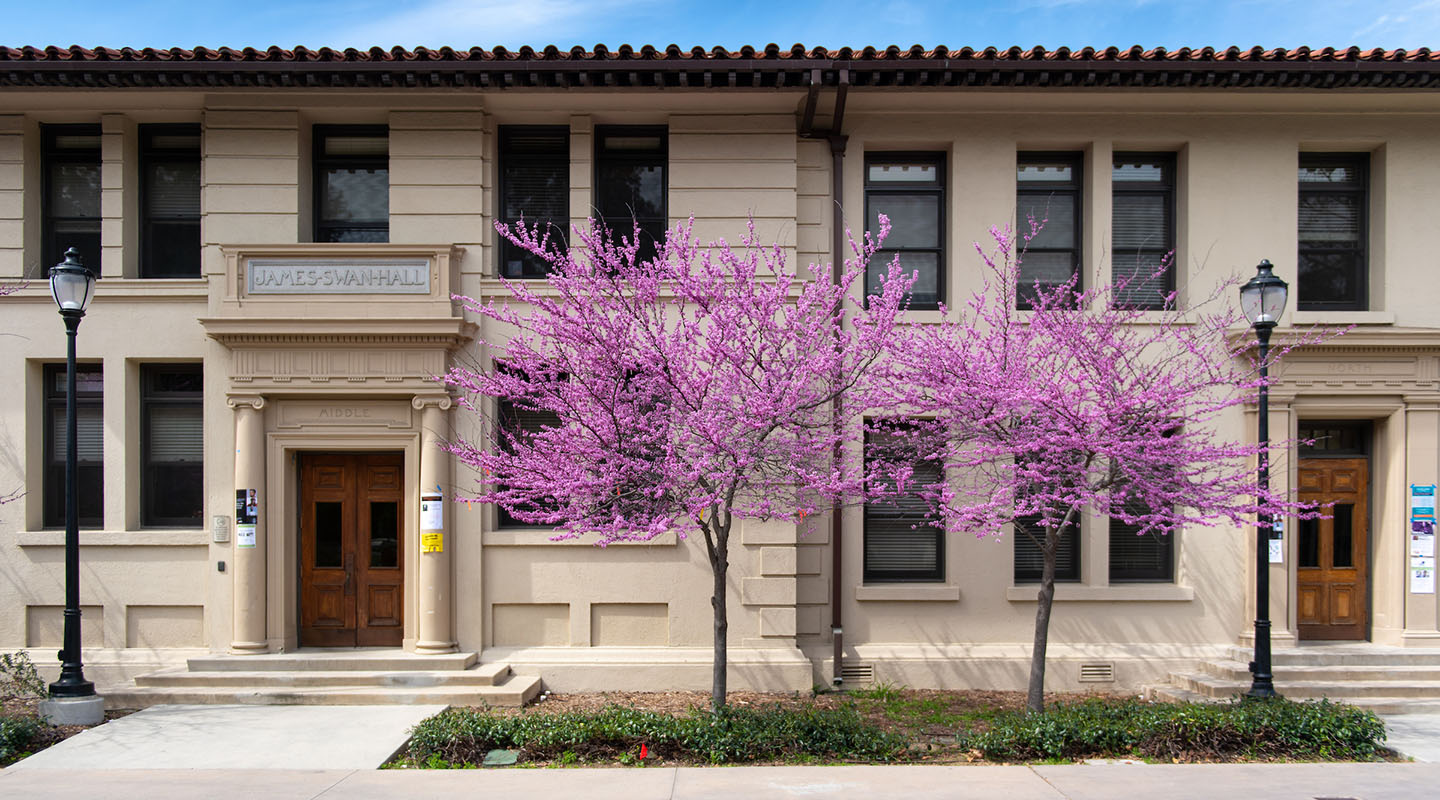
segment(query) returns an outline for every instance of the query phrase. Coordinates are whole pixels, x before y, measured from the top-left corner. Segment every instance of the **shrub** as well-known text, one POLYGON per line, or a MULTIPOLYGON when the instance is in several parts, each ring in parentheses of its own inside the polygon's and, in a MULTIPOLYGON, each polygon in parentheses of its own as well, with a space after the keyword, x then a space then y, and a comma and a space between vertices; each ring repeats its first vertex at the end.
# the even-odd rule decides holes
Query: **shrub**
POLYGON ((611 759, 637 751, 642 743, 660 757, 695 759, 715 764, 806 757, 862 758, 868 760, 887 760, 902 751, 906 741, 864 720, 855 709, 787 709, 775 706, 754 709, 728 707, 716 714, 698 708, 683 716, 611 706, 594 713, 534 713, 505 717, 484 710, 452 709, 421 722, 414 730, 408 753, 413 763, 435 763, 435 757, 454 765, 478 763, 490 748, 518 749, 526 760, 571 759, 611 759))
POLYGON ((45 699, 48 695, 48 688, 27 653, 20 651, 13 653, 0 653, 0 697, 45 699))
POLYGON ((27 752, 28 746, 40 731, 42 726, 37 718, 26 716, 10 716, 0 715, 0 766, 8 764, 27 752))
POLYGON ((1385 735, 1383 723, 1371 712, 1323 700, 1316 702, 1269 701, 1222 704, 1147 704, 1134 699, 1118 703, 1091 700, 1054 707, 1042 713, 1009 712, 996 717, 986 731, 960 734, 960 742, 992 760, 1074 759, 1131 755, 1181 761, 1252 759, 1372 760, 1380 756, 1385 735))

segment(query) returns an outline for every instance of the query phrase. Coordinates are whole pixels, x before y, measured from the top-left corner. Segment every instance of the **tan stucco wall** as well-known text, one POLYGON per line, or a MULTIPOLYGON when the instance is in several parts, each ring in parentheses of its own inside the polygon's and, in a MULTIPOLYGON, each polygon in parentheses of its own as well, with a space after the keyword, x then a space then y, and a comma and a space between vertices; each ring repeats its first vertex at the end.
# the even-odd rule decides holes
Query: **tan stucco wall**
MULTIPOLYGON (((422 407, 383 435, 368 429, 282 423, 295 401, 408 406, 448 357, 485 360, 489 352, 453 341, 504 336, 485 323, 467 328, 449 290, 480 298, 504 294, 493 265, 496 125, 565 123, 572 130, 571 217, 583 222, 591 193, 594 125, 668 124, 670 221, 694 217, 701 236, 738 240, 746 220, 803 264, 831 258, 830 144, 796 135, 803 93, 351 94, 325 91, 227 94, 70 91, 18 94, 0 122, 0 281, 38 271, 39 123, 96 122, 104 125, 104 279, 80 333, 81 358, 105 363, 106 518, 104 531, 84 534, 83 604, 101 609, 86 641, 107 649, 233 644, 234 546, 211 543, 209 532, 139 529, 137 367, 149 361, 203 360, 206 366, 206 520, 229 514, 235 486, 236 396, 263 396, 270 538, 264 575, 267 647, 294 647, 293 453, 322 447, 418 450, 422 407), (133 280, 137 250, 136 124, 203 120, 203 280, 133 280), (373 249, 311 246, 310 127, 318 123, 384 123, 390 125, 390 246, 373 249), (238 284, 238 261, 261 251, 298 255, 414 252, 435 259, 437 285, 429 297, 247 297, 238 284), (390 353, 394 373, 326 383, 298 373, 280 379, 256 352, 390 353), (396 345, 407 330, 394 319, 442 322, 422 342, 396 345)), ((947 153, 947 288, 952 303, 979 285, 973 242, 1014 215, 1016 151, 1065 149, 1085 152, 1085 252, 1090 275, 1107 267, 1111 152, 1150 149, 1178 152, 1178 249, 1182 303, 1267 257, 1293 282, 1296 244, 1295 154, 1308 149, 1369 151, 1372 173, 1371 310, 1325 315, 1290 310, 1286 323, 1358 323, 1357 333, 1309 357, 1272 406, 1272 431, 1293 431, 1301 418, 1375 419, 1372 615, 1375 641, 1414 645, 1436 641, 1436 597, 1404 591, 1403 486, 1437 481, 1437 286, 1428 279, 1440 239, 1429 220, 1440 205, 1440 103, 1420 94, 854 93, 848 99, 843 207, 848 228, 863 229, 863 154, 875 150, 938 150, 947 153), (1369 366, 1389 353, 1404 363, 1382 375, 1369 366)), ((538 667, 554 687, 706 685, 711 623, 704 549, 693 539, 595 549, 528 531, 495 531, 493 510, 449 507, 449 608, 458 647, 538 667)), ((916 685, 1021 685, 1033 622, 1033 588, 1012 586, 1011 542, 949 538, 943 584, 862 586, 860 509, 844 511, 841 593, 847 658, 875 666, 875 677, 916 685)), ((1103 519, 1091 519, 1082 555, 1083 581, 1061 587, 1051 634, 1052 687, 1077 686, 1079 663, 1115 662, 1120 684, 1136 685, 1240 639, 1250 624, 1251 532, 1222 527, 1183 532, 1175 584, 1109 585, 1103 519)), ((64 359, 64 333, 43 285, 0 300, 0 433, 0 492, 22 484, 31 494, 0 512, 0 649, 49 643, 32 608, 61 605, 60 533, 40 530, 39 364, 64 359)), ((802 535, 781 525, 747 525, 732 553, 730 631, 740 683, 798 689, 830 678, 830 524, 820 517, 802 535)), ((1294 631, 1292 552, 1273 570, 1277 637, 1294 631)), ((412 512, 405 545, 415 558, 419 467, 406 463, 412 512)), ((407 574, 406 642, 415 642, 420 586, 407 574)), ((445 435, 478 436, 475 417, 449 408, 445 435)), ((1235 412, 1223 427, 1229 437, 1253 436, 1254 414, 1235 412)), ((453 464, 454 487, 474 477, 453 464)))

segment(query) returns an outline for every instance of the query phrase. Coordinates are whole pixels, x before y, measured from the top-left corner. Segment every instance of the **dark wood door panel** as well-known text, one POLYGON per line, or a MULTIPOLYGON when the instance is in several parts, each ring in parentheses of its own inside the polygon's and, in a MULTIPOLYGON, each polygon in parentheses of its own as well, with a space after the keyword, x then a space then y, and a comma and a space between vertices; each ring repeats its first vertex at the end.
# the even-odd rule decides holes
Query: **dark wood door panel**
POLYGON ((1299 497, 1302 501, 1325 504, 1327 516, 1323 519, 1302 521, 1297 527, 1297 620, 1300 638, 1307 640, 1362 640, 1367 637, 1369 616, 1367 602, 1369 536, 1368 523, 1368 463, 1365 459, 1317 458, 1302 460, 1299 469, 1299 497))

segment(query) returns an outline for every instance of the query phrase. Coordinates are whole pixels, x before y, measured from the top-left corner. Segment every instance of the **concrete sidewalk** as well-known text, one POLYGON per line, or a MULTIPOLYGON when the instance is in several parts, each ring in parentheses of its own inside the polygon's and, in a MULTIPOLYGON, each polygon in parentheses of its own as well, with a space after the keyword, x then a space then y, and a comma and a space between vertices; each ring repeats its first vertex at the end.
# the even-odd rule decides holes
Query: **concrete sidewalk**
POLYGON ((411 727, 442 710, 446 706, 344 706, 160 705, 96 726, 15 764, 7 771, 191 769, 254 770, 328 770, 373 769, 383 764, 409 740, 411 727))
POLYGON ((6 770, 0 774, 0 796, 34 798, 145 798, 149 800, 181 800, 267 797, 280 800, 314 798, 451 798, 477 795, 508 798, 583 797, 590 800, 694 800, 746 798, 846 798, 903 797, 907 800, 1003 798, 1007 800, 1106 800, 1131 797, 1154 797, 1169 800, 1315 800, 1319 798, 1361 798, 1365 800, 1408 800, 1435 797, 1440 786, 1440 764, 1394 764, 1166 765, 1127 764, 1046 766, 887 766, 463 770, 459 771, 299 770, 6 770))

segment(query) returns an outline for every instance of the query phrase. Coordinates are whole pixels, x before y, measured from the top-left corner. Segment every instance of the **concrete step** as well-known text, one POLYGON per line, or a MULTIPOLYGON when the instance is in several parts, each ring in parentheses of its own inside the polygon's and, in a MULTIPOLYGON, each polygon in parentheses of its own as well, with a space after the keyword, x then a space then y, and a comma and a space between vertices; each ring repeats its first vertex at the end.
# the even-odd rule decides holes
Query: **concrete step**
MULTIPOLYGON (((1440 666, 1406 664, 1395 665, 1292 665, 1273 665, 1273 671, 1277 681, 1331 681, 1335 682, 1405 680, 1440 681, 1440 666)), ((1204 673, 1226 680, 1251 680, 1247 661, 1204 662, 1200 667, 1204 673)))
POLYGON ((137 709, 163 704, 319 705, 408 705, 439 704, 443 705, 520 707, 539 694, 542 683, 539 677, 512 675, 498 685, 414 687, 410 686, 313 686, 309 687, 206 685, 124 687, 107 693, 104 699, 108 709, 137 709))
POLYGON ((322 650, 238 656, 222 654, 187 659, 189 670, 196 672, 317 671, 365 671, 388 672, 458 670, 467 670, 477 662, 479 656, 475 652, 435 655, 421 655, 389 648, 385 649, 322 650))
MULTIPOLYGON (((1312 699, 1326 697, 1333 699, 1357 698, 1361 697, 1384 698, 1440 699, 1440 681, 1414 680, 1376 680, 1330 681, 1282 680, 1276 679, 1276 688, 1282 695, 1295 699, 1312 699)), ((1225 699, 1242 694, 1250 688, 1250 679, 1226 679, 1200 672, 1178 672, 1171 674, 1170 684, 1217 699, 1225 699)))
MULTIPOLYGON (((1357 644, 1314 645, 1274 650, 1272 654, 1272 665, 1277 668, 1283 666, 1431 666, 1440 668, 1440 649, 1385 647, 1363 643, 1357 644)), ((1231 646, 1227 654, 1231 660, 1246 664, 1253 658, 1253 648, 1231 646)))
POLYGON ((274 670, 238 671, 196 671, 178 667, 137 676, 134 681, 137 687, 185 687, 189 686, 303 688, 334 686, 366 686, 412 688, 475 686, 493 686, 501 683, 511 675, 509 664, 493 663, 480 665, 464 670, 418 670, 396 671, 364 670, 302 670, 291 672, 274 670))
MULTIPOLYGON (((1374 713, 1388 715, 1411 714, 1440 714, 1440 699, 1393 698, 1377 697, 1349 697, 1347 698, 1331 698, 1337 702, 1373 711, 1374 713)), ((1148 687, 1143 694, 1146 699, 1158 702, 1183 702, 1216 703, 1232 702, 1230 698, 1218 698, 1170 685, 1148 687)), ((1282 688, 1282 695, 1289 696, 1282 688)))

